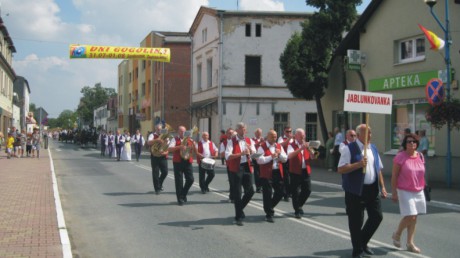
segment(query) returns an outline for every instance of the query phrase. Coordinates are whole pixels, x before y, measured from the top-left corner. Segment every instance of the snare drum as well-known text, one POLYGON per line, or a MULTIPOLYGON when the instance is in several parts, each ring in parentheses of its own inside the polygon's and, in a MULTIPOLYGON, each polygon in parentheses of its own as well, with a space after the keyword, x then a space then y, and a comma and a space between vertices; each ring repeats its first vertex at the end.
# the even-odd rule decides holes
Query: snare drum
POLYGON ((204 169, 209 170, 213 170, 215 165, 215 160, 210 158, 203 158, 201 161, 201 167, 204 169))

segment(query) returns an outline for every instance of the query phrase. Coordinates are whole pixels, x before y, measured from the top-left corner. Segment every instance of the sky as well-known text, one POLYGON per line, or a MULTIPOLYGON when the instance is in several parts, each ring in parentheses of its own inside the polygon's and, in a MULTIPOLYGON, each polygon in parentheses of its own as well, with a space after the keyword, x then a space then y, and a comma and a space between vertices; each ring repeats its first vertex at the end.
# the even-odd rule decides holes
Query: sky
MULTIPOLYGON (((306 6, 305 0, 140 0, 0 0, 0 14, 17 50, 13 55, 13 68, 16 74, 27 79, 31 90, 30 101, 38 107, 43 107, 48 113, 50 118, 56 118, 64 110, 75 111, 82 96, 81 89, 85 86, 93 87, 97 83, 101 83, 103 87, 117 89, 117 65, 123 60, 97 59, 69 59, 69 44, 82 44, 112 46, 139 46, 141 40, 151 31, 169 31, 188 32, 201 5, 224 10, 248 10, 302 12, 314 12, 313 8, 306 6)), ((364 0, 362 5, 357 8, 361 14, 371 0, 364 0)))

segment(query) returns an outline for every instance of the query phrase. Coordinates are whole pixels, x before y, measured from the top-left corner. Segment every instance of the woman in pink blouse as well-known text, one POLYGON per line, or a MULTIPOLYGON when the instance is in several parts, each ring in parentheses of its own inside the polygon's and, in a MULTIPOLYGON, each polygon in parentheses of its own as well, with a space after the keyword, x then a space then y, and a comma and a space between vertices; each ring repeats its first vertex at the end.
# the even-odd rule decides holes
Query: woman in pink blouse
POLYGON ((393 202, 399 201, 400 212, 403 217, 392 237, 394 245, 399 248, 401 246, 400 239, 403 230, 407 228, 407 250, 416 253, 420 253, 420 249, 414 244, 414 237, 416 229, 417 215, 426 213, 426 203, 423 191, 425 184, 425 170, 423 154, 416 151, 419 144, 418 136, 414 134, 409 134, 404 137, 402 144, 403 150, 396 155, 393 161, 393 165, 391 182, 392 188, 392 198, 393 202))

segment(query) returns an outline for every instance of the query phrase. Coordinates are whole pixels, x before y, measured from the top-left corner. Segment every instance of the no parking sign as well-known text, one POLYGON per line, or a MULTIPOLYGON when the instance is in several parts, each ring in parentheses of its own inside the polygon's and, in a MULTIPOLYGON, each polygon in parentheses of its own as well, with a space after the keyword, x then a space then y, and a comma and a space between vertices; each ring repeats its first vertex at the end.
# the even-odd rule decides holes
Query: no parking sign
POLYGON ((442 80, 435 78, 429 81, 426 85, 425 94, 426 92, 426 97, 430 105, 435 106, 440 104, 444 101, 445 93, 443 84, 442 80))

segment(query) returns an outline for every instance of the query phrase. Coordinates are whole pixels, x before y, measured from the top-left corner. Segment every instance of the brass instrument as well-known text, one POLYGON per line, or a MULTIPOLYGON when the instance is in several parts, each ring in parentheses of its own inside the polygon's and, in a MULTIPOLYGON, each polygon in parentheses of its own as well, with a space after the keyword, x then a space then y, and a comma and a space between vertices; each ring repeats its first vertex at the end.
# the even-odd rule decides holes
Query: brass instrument
POLYGON ((308 148, 310 152, 313 156, 312 160, 313 159, 317 159, 319 157, 320 153, 318 150, 321 144, 321 142, 317 140, 318 141, 312 141, 308 142, 309 144, 308 148))
POLYGON ((181 148, 180 151, 180 155, 183 159, 188 160, 190 157, 191 152, 193 147, 195 146, 190 146, 192 145, 188 143, 190 138, 197 134, 199 131, 198 127, 196 126, 194 126, 191 130, 184 132, 184 137, 182 141, 181 142, 181 146, 185 146, 186 147, 185 149, 181 148))
POLYGON ((153 143, 150 148, 151 154, 156 157, 160 157, 164 155, 162 154, 168 149, 169 145, 169 140, 174 137, 171 133, 173 132, 172 128, 169 124, 165 124, 165 129, 162 129, 159 138, 155 139, 153 143))

